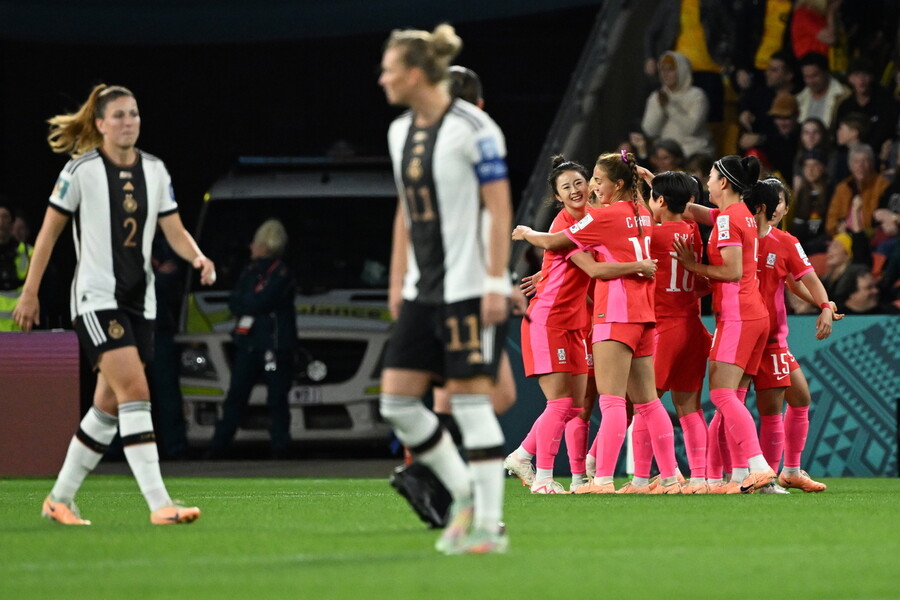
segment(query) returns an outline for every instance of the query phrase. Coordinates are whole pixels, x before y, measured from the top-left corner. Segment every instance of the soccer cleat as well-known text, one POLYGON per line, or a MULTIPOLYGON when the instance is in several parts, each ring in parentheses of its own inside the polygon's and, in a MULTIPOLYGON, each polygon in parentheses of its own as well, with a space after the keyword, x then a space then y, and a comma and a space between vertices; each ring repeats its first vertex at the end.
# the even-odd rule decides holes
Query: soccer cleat
MULTIPOLYGON (((658 475, 651 478, 650 481, 649 486, 652 492, 659 484, 660 480, 660 476, 658 475)), ((676 469, 675 474, 678 484, 683 486, 687 481, 682 474, 680 470, 676 469)))
POLYGON ((705 482, 699 484, 693 485, 687 482, 682 488, 682 493, 685 494, 697 495, 698 494, 707 494, 711 493, 709 484, 705 482))
POLYGON ((651 489, 649 485, 643 486, 635 486, 632 481, 628 481, 628 482, 614 493, 619 494, 651 494, 651 489))
POLYGON ((791 493, 777 483, 773 482, 758 489, 756 493, 767 494, 787 494, 791 493))
POLYGON ((462 543, 469 534, 472 524, 474 512, 474 500, 470 497, 456 500, 451 504, 449 522, 435 544, 435 549, 445 554, 456 554, 462 551, 462 543))
POLYGON ((511 453, 504 459, 504 466, 510 475, 515 475, 522 481, 523 485, 530 487, 534 482, 535 478, 535 470, 530 460, 524 461, 518 458, 515 453, 511 453))
POLYGON ((786 488, 790 488, 799 489, 807 493, 816 493, 824 491, 827 487, 826 484, 812 480, 805 471, 800 470, 799 475, 787 475, 782 471, 777 480, 778 484, 786 488))
POLYGON ((435 475, 431 469, 419 462, 414 462, 409 465, 402 465, 394 469, 389 479, 390 485, 396 489, 399 494, 405 498, 419 517, 433 528, 440 528, 445 526, 448 520, 449 507, 452 499, 446 488, 435 475))
POLYGON ((185 507, 178 504, 173 504, 161 508, 151 513, 150 518, 151 523, 155 525, 166 525, 190 523, 198 519, 201 514, 200 509, 196 507, 185 507))
POLYGON ((588 453, 585 460, 586 468, 586 474, 588 478, 592 478, 595 474, 596 468, 596 457, 588 453))
POLYGON ((613 483, 599 484, 595 483, 595 478, 587 485, 582 486, 575 490, 574 494, 614 494, 616 491, 613 483))
POLYGON ((740 484, 734 480, 729 482, 723 482, 709 485, 709 494, 741 494, 740 484))
POLYGON ((551 478, 547 478, 539 481, 536 481, 531 485, 530 490, 532 494, 568 494, 563 485, 551 478))
POLYGON ((56 502, 48 495, 43 502, 41 514, 44 518, 54 521, 64 525, 91 525, 91 521, 82 519, 81 518, 77 507, 73 501, 69 503, 56 502))
POLYGON ((509 543, 509 539, 504 530, 496 533, 481 529, 474 529, 461 543, 459 547, 459 553, 480 554, 503 554, 508 551, 509 543))
POLYGON ((570 485, 569 492, 571 493, 575 493, 577 489, 589 485, 591 481, 591 477, 584 477, 578 480, 574 479, 570 485))
POLYGON ((770 483, 774 482, 776 478, 776 474, 771 468, 767 468, 765 471, 752 472, 740 483, 740 493, 752 493, 756 490, 770 483))
POLYGON ((648 493, 652 494, 682 494, 682 488, 680 483, 677 481, 669 485, 664 485, 660 482, 653 490, 648 493))

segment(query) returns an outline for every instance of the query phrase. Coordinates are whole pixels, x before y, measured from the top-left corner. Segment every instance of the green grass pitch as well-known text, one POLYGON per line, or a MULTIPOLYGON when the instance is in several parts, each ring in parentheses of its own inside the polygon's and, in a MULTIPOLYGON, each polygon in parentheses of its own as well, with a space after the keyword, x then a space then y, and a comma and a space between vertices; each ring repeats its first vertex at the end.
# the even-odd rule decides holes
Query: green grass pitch
POLYGON ((900 599, 900 479, 826 479, 830 489, 822 494, 727 496, 532 496, 515 479, 508 479, 505 512, 512 547, 507 555, 443 557, 432 549, 437 533, 428 529, 413 515, 405 503, 382 479, 248 479, 168 478, 170 493, 202 508, 203 518, 191 525, 156 527, 149 525, 148 512, 132 478, 116 476, 90 476, 78 497, 83 515, 95 523, 89 527, 64 527, 39 518, 41 501, 53 483, 45 479, 0 479, 0 599, 172 599, 381 598, 422 600, 436 598, 731 598, 900 599))

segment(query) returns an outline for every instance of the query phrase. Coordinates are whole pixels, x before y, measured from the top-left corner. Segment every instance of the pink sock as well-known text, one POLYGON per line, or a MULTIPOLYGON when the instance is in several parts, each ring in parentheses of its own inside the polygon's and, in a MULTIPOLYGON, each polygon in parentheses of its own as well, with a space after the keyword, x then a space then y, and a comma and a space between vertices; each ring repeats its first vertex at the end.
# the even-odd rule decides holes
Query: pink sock
POLYGON ((782 415, 772 415, 770 416, 760 416, 760 443, 764 457, 771 468, 777 472, 780 465, 785 443, 785 434, 784 423, 782 415))
POLYGON ((739 456, 746 466, 748 458, 762 454, 753 418, 745 406, 739 402, 737 391, 726 388, 710 390, 710 398, 712 402, 723 414, 726 432, 731 434, 738 445, 738 457, 731 453, 732 467, 742 467, 736 462, 739 456))
POLYGON ((707 427, 701 410, 680 417, 680 422, 683 432, 685 446, 691 478, 706 478, 707 431, 707 427))
POLYGON ((549 400, 536 426, 536 443, 537 447, 536 458, 536 468, 552 470, 565 426, 565 421, 572 404, 572 397, 549 400))
POLYGON ((573 407, 569 412, 569 419, 565 427, 565 437, 571 472, 582 474, 586 472, 585 458, 587 449, 588 426, 588 422, 579 417, 583 409, 573 407))
POLYGON ((648 403, 635 405, 637 412, 646 423, 650 434, 653 452, 659 469, 661 478, 675 477, 677 466, 674 447, 674 432, 671 419, 665 407, 658 398, 648 403))
POLYGON ((641 416, 640 412, 636 412, 633 417, 632 426, 632 438, 634 469, 634 475, 638 477, 649 478, 653 459, 653 450, 650 432, 647 426, 646 420, 641 416))
POLYGON ((588 455, 593 456, 596 462, 597 457, 597 453, 599 438, 599 431, 593 440, 593 441, 588 451, 588 455))
POLYGON ((809 428, 809 406, 799 407, 796 408, 789 405, 784 418, 784 466, 799 468, 801 465, 801 456, 805 446, 809 428))
MULTIPOLYGON (((739 444, 731 432, 726 422, 724 427, 725 437, 727 443, 728 451, 730 458, 731 468, 748 468, 747 458, 740 449, 739 444)), ((739 388, 736 390, 738 401, 744 406, 746 406, 746 399, 748 392, 748 388, 739 388)))
POLYGON ((534 456, 537 452, 536 434, 538 427, 538 425, 542 418, 544 413, 542 412, 535 420, 529 432, 523 440, 521 446, 525 451, 534 456))
MULTIPOLYGON (((706 477, 709 479, 723 479, 723 457, 720 449, 719 438, 719 434, 722 428, 722 417, 720 412, 716 411, 709 424, 707 433, 708 437, 708 441, 706 457, 706 477)), ((693 464, 691 464, 691 473, 693 477, 693 464)))
POLYGON ((597 461, 595 477, 610 477, 614 475, 615 467, 625 438, 627 417, 624 398, 606 394, 601 394, 599 398, 599 405, 602 417, 598 434, 597 461))

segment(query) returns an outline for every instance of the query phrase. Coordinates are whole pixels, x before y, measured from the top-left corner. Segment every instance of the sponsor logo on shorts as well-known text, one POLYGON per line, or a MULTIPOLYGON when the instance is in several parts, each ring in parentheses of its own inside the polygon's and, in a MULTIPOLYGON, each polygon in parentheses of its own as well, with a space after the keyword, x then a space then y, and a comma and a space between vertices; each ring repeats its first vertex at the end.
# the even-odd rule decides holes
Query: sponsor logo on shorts
POLYGON ((110 321, 108 328, 108 334, 112 339, 117 340, 121 338, 124 334, 124 327, 120 324, 114 319, 110 321))

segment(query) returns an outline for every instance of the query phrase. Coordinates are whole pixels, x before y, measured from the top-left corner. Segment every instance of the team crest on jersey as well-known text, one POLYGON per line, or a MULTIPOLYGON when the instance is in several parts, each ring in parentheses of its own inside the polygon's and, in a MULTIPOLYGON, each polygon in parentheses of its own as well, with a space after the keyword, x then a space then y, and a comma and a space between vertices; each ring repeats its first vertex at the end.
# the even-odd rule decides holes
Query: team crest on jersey
POLYGON ((589 213, 581 220, 574 225, 570 226, 569 231, 574 234, 583 229, 588 225, 594 221, 592 217, 589 213))
POLYGON ((134 213, 138 208, 138 203, 131 194, 126 194, 125 200, 123 202, 123 206, 124 210, 128 213, 134 213))
POLYGON ((730 218, 726 215, 721 215, 717 217, 718 239, 719 241, 726 240, 730 240, 730 218))
POLYGON ((412 181, 417 181, 421 178, 423 174, 423 170, 420 158, 413 158, 408 165, 406 171, 407 177, 412 181))
POLYGON ((60 177, 57 181, 54 187, 52 194, 62 200, 65 196, 69 188, 70 182, 60 177))
POLYGON ((565 348, 558 348, 557 351, 557 358, 559 363, 565 363, 566 361, 566 352, 565 348))
POLYGON ((109 324, 108 331, 109 335, 112 339, 117 340, 121 338, 124 334, 124 327, 115 320, 111 320, 109 324))
POLYGON ((766 262, 767 267, 774 267, 776 262, 777 257, 775 253, 770 252, 767 257, 766 262))
POLYGON ((810 261, 804 250, 799 242, 795 243, 795 247, 805 266, 811 266, 810 261))

